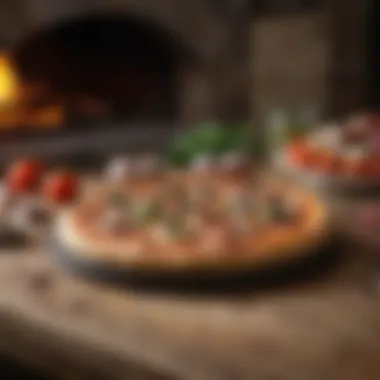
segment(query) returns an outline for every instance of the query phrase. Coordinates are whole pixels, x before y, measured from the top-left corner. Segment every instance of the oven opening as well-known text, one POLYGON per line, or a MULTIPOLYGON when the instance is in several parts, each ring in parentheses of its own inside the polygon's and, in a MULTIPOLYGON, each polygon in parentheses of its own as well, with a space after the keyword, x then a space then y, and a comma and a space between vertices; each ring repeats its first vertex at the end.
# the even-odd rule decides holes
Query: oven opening
POLYGON ((180 38, 151 20, 130 15, 96 14, 70 20, 36 32, 18 43, 9 51, 0 55, 0 130, 26 130, 87 128, 113 121, 139 122, 152 121, 156 123, 176 121, 178 114, 182 68, 192 61, 191 55, 180 38))

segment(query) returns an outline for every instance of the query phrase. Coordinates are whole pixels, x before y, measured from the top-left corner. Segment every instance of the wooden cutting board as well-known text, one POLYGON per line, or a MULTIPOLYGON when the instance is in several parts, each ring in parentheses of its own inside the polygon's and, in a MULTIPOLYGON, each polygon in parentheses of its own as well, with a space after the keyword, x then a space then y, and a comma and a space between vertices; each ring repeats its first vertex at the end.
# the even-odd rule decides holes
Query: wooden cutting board
POLYGON ((372 380, 380 377, 380 301, 369 284, 373 266, 365 252, 353 246, 340 249, 346 255, 339 266, 308 281, 277 289, 251 289, 243 294, 198 296, 145 293, 130 289, 110 289, 70 277, 55 267, 46 249, 38 248, 15 252, 0 252, 0 351, 20 357, 26 361, 62 378, 99 379, 122 379, 143 369, 145 378, 160 379, 172 378, 198 380, 262 380, 267 379, 296 380, 300 379, 351 380, 372 380))

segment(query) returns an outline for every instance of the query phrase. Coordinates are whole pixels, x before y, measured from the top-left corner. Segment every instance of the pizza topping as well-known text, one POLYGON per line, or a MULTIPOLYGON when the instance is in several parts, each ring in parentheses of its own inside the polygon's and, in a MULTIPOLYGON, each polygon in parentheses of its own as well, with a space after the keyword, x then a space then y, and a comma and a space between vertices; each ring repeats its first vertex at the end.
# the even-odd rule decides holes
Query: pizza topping
POLYGON ((204 215, 198 212, 196 212, 190 209, 185 210, 177 205, 173 204, 172 207, 167 207, 164 212, 164 216, 160 225, 159 228, 158 236, 160 236, 166 240, 174 240, 181 239, 186 237, 193 236, 196 232, 200 230, 204 223, 204 215))
POLYGON ((161 167, 161 163, 158 156, 153 155, 146 155, 137 159, 135 164, 136 168, 136 176, 144 178, 149 177, 155 175, 159 173, 161 167))
POLYGON ((108 231, 114 233, 119 233, 129 229, 132 224, 128 214, 114 208, 109 208, 101 215, 99 221, 101 226, 108 231))
POLYGON ((240 214, 251 213, 253 208, 253 202, 252 195, 241 189, 237 189, 239 190, 234 191, 229 200, 229 203, 231 208, 233 212, 240 213, 240 214))
POLYGON ((369 116, 355 116, 350 118, 344 126, 343 135, 344 141, 347 143, 354 143, 362 141, 367 137, 370 130, 371 124, 369 116))
POLYGON ((242 232, 246 231, 252 223, 252 219, 256 218, 256 206, 252 194, 241 190, 234 193, 231 197, 228 202, 229 208, 229 212, 231 216, 232 222, 235 227, 242 232))
POLYGON ((203 235, 203 239, 200 242, 199 247, 203 253, 204 253, 208 256, 213 256, 217 257, 224 254, 232 248, 233 250, 232 237, 228 229, 222 227, 217 225, 213 226, 208 226, 207 233, 203 235))
POLYGON ((195 234, 196 233, 200 231, 205 225, 205 221, 200 214, 195 213, 191 213, 187 215, 186 219, 186 223, 188 231, 195 234))
POLYGON ((362 160, 367 156, 368 156, 368 149, 362 144, 358 144, 354 145, 346 146, 342 153, 345 159, 346 159, 351 162, 354 162, 362 160))
POLYGON ((380 155, 380 130, 374 132, 372 137, 370 141, 370 150, 373 155, 378 156, 380 155))
POLYGON ((340 146, 341 142, 341 133, 339 129, 335 126, 327 127, 314 133, 311 137, 309 141, 312 148, 327 148, 334 149, 340 146))
POLYGON ((266 208, 267 207, 267 214, 270 220, 278 223, 289 222, 293 221, 297 214, 298 208, 296 203, 289 198, 287 198, 280 194, 273 194, 268 197, 266 208))
POLYGON ((109 163, 106 169, 106 173, 105 173, 107 181, 114 185, 122 184, 132 178, 134 174, 133 161, 128 157, 116 157, 109 163))
POLYGON ((158 226, 155 230, 154 237, 161 241, 171 241, 180 239, 186 236, 189 231, 184 220, 182 220, 175 218, 168 218, 158 226))
POLYGON ((188 195, 189 203, 190 205, 195 207, 196 208, 206 207, 213 203, 217 202, 215 198, 216 194, 214 189, 212 185, 206 184, 199 184, 199 186, 195 187, 192 189, 190 189, 189 196, 188 195))
POLYGON ((206 174, 210 173, 214 170, 216 165, 215 162, 214 158, 210 155, 206 154, 200 154, 195 157, 191 165, 194 172, 199 173, 206 173, 206 174))
POLYGON ((219 167, 223 170, 230 172, 234 172, 246 169, 248 169, 249 165, 249 160, 247 156, 243 153, 239 152, 231 152, 222 156, 219 161, 219 167))
POLYGON ((167 236, 171 238, 172 239, 178 239, 186 235, 187 230, 185 225, 181 223, 174 221, 169 221, 165 223, 164 230, 167 236))
POLYGON ((380 129, 380 115, 375 113, 374 113, 367 116, 369 124, 369 126, 372 130, 376 129, 380 129))
POLYGON ((232 220, 232 229, 242 235, 249 235, 253 233, 257 230, 260 225, 257 218, 255 214, 250 214, 244 213, 246 214, 240 214, 234 215, 234 217, 232 220))
POLYGON ((233 229, 237 231, 240 234, 244 234, 244 235, 252 233, 263 223, 264 218, 261 218, 259 200, 255 199, 253 195, 247 191, 239 191, 232 196, 229 200, 229 204, 231 216, 231 221, 233 229))
POLYGON ((366 233, 374 233, 378 234, 380 231, 380 209, 379 204, 373 203, 365 206, 358 211, 357 220, 357 226, 360 231, 366 233))
POLYGON ((160 203, 156 200, 140 200, 134 204, 133 209, 133 220, 139 224, 146 224, 155 220, 162 215, 162 208, 160 203))
POLYGON ((43 167, 41 163, 37 160, 33 159, 25 159, 16 162, 10 167, 6 175, 6 181, 8 185, 12 192, 19 193, 26 193, 35 190, 39 183, 42 177, 43 171, 43 167))
POLYGON ((176 182, 172 182, 166 185, 160 195, 156 201, 160 206, 164 215, 169 216, 175 215, 178 216, 182 215, 190 211, 192 207, 192 205, 186 189, 181 183, 176 182))
POLYGON ((116 209, 117 209, 123 212, 129 212, 131 208, 131 201, 129 197, 126 193, 119 191, 112 190, 108 195, 108 202, 110 207, 116 209))

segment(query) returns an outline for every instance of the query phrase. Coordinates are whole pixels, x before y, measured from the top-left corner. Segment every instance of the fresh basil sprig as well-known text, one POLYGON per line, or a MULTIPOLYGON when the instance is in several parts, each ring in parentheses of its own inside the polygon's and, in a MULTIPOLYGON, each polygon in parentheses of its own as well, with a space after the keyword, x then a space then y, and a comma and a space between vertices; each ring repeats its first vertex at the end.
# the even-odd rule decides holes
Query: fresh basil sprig
POLYGON ((168 153, 168 159, 171 164, 185 166, 189 164, 196 155, 201 154, 208 154, 212 156, 217 156, 234 151, 255 156, 259 151, 258 139, 253 134, 250 128, 243 126, 229 126, 213 122, 201 124, 198 128, 186 132, 173 141, 168 153))

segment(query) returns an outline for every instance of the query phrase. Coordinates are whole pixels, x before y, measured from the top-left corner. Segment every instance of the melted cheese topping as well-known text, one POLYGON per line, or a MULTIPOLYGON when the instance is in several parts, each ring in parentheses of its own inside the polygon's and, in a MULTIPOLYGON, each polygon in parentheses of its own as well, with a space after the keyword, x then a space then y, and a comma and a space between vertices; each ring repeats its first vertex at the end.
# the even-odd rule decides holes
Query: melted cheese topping
POLYGON ((346 146, 341 152, 342 157, 348 161, 353 162, 358 162, 362 160, 368 156, 368 149, 366 149, 366 147, 358 145, 352 145, 350 146, 346 146))
POLYGON ((321 149, 339 149, 341 142, 341 132, 337 126, 331 125, 333 126, 328 126, 324 127, 320 130, 316 131, 312 133, 309 139, 310 146, 314 148, 321 149))

